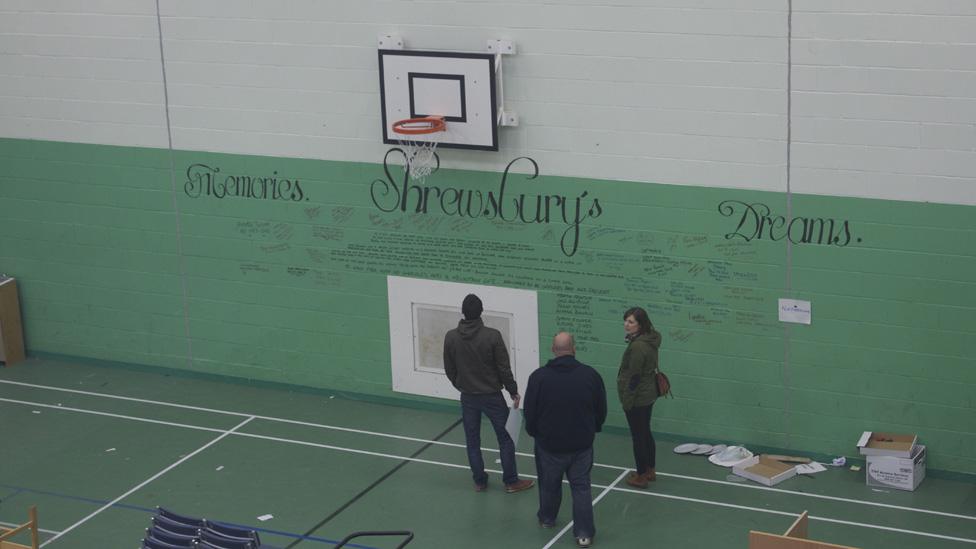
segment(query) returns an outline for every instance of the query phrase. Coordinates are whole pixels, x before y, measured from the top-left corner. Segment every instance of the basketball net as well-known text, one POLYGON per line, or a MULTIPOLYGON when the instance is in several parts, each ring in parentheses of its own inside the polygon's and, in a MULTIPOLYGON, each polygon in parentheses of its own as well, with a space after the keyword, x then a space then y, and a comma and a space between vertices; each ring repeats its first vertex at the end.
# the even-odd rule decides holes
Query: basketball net
POLYGON ((406 163, 405 167, 410 177, 416 180, 425 178, 439 168, 439 158, 435 152, 439 142, 435 135, 446 130, 445 122, 442 117, 432 117, 406 119, 395 122, 392 126, 393 132, 397 134, 396 139, 403 149, 406 163), (424 135, 426 139, 420 140, 416 136, 424 135))

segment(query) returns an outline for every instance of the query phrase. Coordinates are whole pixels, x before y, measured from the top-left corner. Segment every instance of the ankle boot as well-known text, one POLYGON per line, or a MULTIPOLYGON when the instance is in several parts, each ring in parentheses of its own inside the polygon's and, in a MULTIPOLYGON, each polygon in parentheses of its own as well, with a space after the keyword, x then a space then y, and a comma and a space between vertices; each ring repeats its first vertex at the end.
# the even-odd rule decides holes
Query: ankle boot
POLYGON ((644 474, 639 474, 635 472, 629 475, 626 479, 626 483, 631 486, 639 488, 646 488, 648 485, 648 480, 646 479, 644 474))
POLYGON ((656 473, 655 468, 651 467, 651 468, 646 469, 642 476, 646 482, 652 482, 656 481, 656 473))

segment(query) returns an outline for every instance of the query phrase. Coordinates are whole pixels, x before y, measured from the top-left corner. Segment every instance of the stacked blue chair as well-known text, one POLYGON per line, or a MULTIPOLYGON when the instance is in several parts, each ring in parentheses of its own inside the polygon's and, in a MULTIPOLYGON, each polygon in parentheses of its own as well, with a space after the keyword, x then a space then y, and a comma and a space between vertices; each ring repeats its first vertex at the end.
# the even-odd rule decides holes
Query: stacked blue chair
POLYGON ((157 512, 151 519, 151 526, 146 530, 146 534, 142 541, 142 549, 192 549, 199 539, 199 532, 206 524, 205 519, 178 514, 161 507, 157 507, 157 512))
POLYGON ((210 544, 202 547, 215 547, 221 549, 257 549, 261 547, 260 539, 257 532, 253 530, 239 528, 211 521, 207 521, 207 527, 201 531, 200 541, 210 544))
POLYGON ((199 526, 188 525, 183 523, 176 522, 161 516, 157 515, 151 518, 151 526, 150 530, 159 531, 168 535, 198 537, 199 526))
POLYGON ((147 535, 143 540, 142 545, 142 549, 182 549, 193 548, 195 545, 176 545, 165 542, 151 535, 147 535))
POLYGON ((253 530, 175 513, 162 507, 157 507, 157 513, 151 518, 152 524, 142 541, 142 549, 260 549, 261 543, 258 533, 253 530))
POLYGON ((207 521, 203 518, 192 517, 184 515, 178 514, 162 507, 157 507, 157 516, 161 517, 169 521, 199 528, 205 527, 207 521))
POLYGON ((163 542, 174 546, 185 547, 192 547, 193 542, 197 539, 197 535, 178 534, 155 526, 146 529, 146 539, 163 542))
POLYGON ((257 532, 250 529, 241 528, 213 521, 207 521, 207 528, 218 534, 220 534, 231 537, 248 537, 256 541, 258 546, 260 546, 260 540, 257 532))

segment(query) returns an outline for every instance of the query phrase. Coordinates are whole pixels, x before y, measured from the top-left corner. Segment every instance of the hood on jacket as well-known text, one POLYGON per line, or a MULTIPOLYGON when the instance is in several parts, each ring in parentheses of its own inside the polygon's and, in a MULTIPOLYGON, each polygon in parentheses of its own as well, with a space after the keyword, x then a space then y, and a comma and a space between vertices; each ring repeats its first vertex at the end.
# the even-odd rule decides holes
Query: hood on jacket
POLYGON ((635 339, 638 340, 643 341, 650 345, 655 349, 659 349, 662 340, 662 336, 657 330, 652 327, 650 332, 644 333, 639 336, 635 339))
POLYGON ((462 319, 459 323, 457 329, 460 336, 464 339, 469 340, 475 337, 479 330, 485 326, 481 318, 471 319, 472 320, 462 319))

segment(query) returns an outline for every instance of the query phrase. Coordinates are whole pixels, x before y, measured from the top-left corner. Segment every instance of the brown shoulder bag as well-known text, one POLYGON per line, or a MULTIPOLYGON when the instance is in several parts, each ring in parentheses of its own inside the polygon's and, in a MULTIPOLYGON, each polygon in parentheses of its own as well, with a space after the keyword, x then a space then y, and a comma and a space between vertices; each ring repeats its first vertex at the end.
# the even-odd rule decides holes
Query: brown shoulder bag
POLYGON ((657 368, 655 371, 655 377, 656 385, 659 397, 669 396, 674 399, 671 389, 671 384, 667 376, 657 368))

